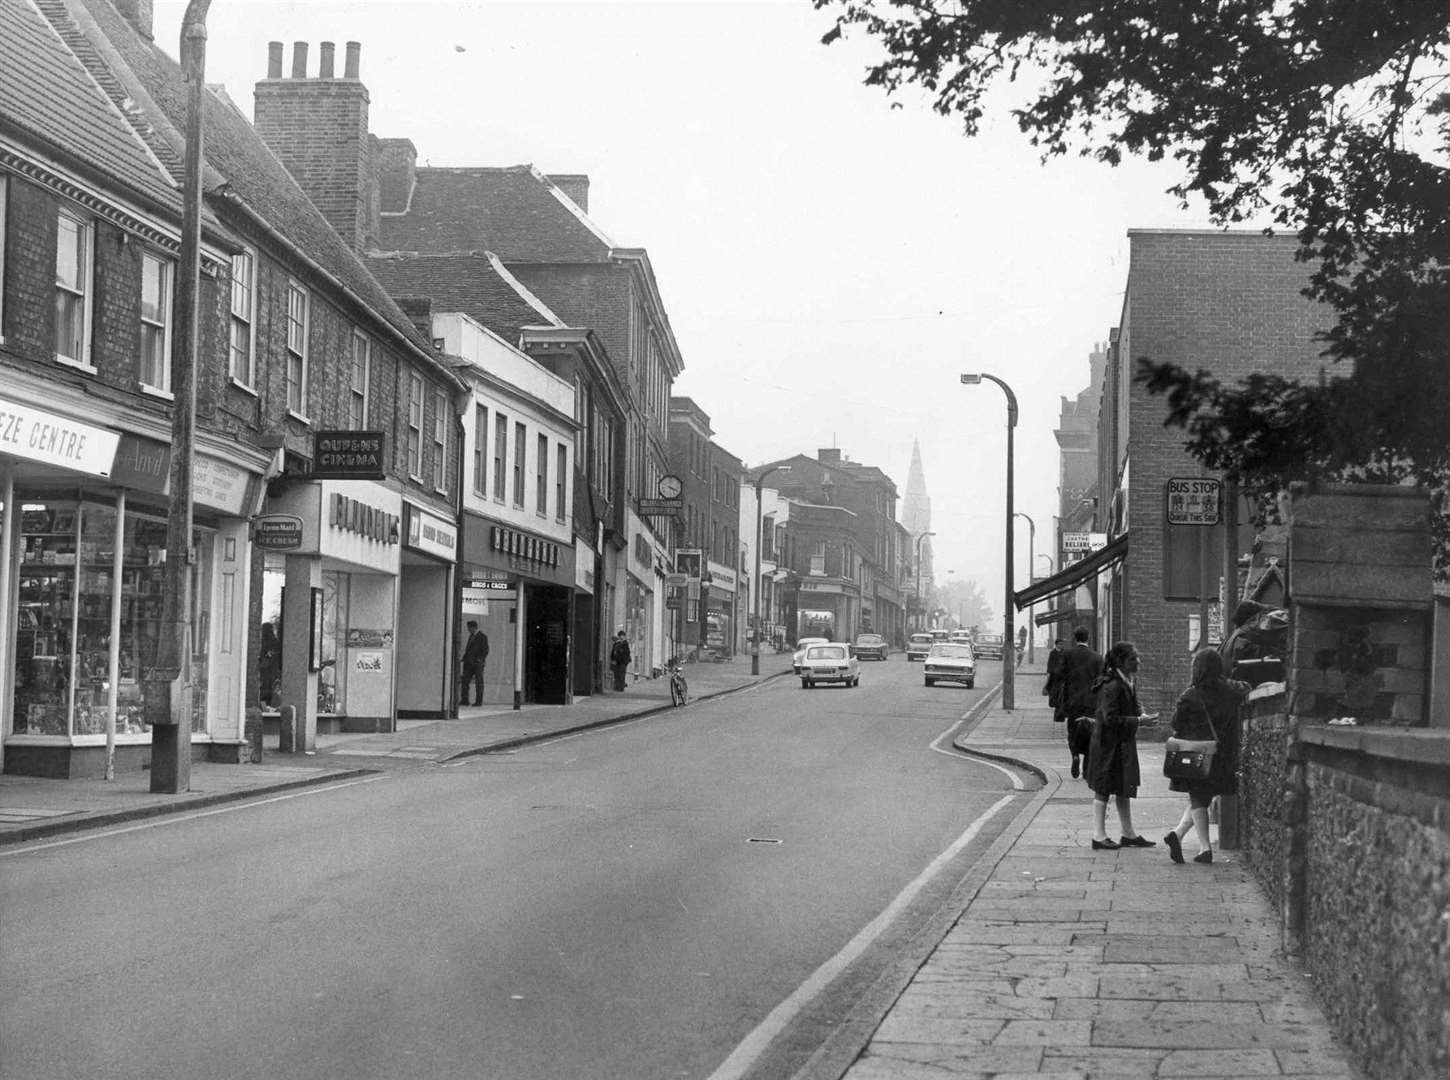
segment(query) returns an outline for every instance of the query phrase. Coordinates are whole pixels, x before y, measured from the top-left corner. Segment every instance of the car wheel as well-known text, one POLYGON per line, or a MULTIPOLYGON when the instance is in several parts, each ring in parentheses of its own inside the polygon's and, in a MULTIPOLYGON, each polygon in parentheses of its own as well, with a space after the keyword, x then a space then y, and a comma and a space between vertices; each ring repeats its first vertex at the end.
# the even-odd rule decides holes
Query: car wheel
POLYGON ((968 679, 965 684, 967 689, 974 689, 974 680, 968 679))
POLYGON ((810 685, 809 681, 805 679, 802 679, 801 682, 802 689, 809 689, 810 685))
POLYGON ((929 677, 925 677, 924 682, 925 686, 930 687, 934 686, 935 680, 929 677))

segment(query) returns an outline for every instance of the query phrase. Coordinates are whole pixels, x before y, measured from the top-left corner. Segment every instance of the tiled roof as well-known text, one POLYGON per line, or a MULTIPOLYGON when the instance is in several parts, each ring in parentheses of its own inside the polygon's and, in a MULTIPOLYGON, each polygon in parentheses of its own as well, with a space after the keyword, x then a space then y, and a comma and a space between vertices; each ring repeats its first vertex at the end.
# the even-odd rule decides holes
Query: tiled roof
MULTIPOLYGON (((205 98, 205 142, 207 163, 225 180, 221 190, 208 193, 215 205, 218 197, 235 199, 293 247, 298 249, 359 299, 371 311, 424 353, 434 357, 431 343, 424 338, 385 289, 324 218, 247 121, 229 101, 207 94, 205 98)), ((142 38, 107 0, 69 0, 85 7, 119 56, 145 88, 166 121, 184 131, 187 106, 186 88, 179 65, 152 43, 142 38)))
POLYGON ((563 326, 562 322, 546 308, 531 304, 515 281, 485 252, 464 252, 438 255, 422 254, 384 255, 369 257, 368 265, 379 281, 396 297, 428 297, 435 312, 460 312, 468 315, 511 344, 518 345, 522 327, 563 326))
POLYGON ((0 125, 9 124, 53 147, 61 156, 78 159, 99 179, 119 185, 180 214, 180 194, 167 168, 180 165, 160 138, 147 142, 117 104, 126 98, 116 85, 108 90, 95 76, 101 65, 83 63, 81 57, 95 52, 59 0, 0 0, 0 125))
POLYGON ((615 245, 549 180, 530 165, 499 168, 418 168, 411 205, 406 213, 382 215, 378 248, 384 251, 450 252, 488 249, 507 262, 604 262, 615 245))

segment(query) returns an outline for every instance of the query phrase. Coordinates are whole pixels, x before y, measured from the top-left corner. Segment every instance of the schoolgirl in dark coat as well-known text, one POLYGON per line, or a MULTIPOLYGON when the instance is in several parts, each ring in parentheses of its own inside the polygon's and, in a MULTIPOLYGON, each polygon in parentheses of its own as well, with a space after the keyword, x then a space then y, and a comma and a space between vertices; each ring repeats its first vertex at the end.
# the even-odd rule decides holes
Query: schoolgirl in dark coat
POLYGON ((1094 793, 1094 849, 1116 849, 1120 847, 1151 847, 1155 843, 1137 834, 1132 822, 1130 800, 1135 797, 1141 780, 1136 741, 1140 712, 1135 689, 1135 677, 1140 664, 1136 648, 1129 642, 1118 642, 1107 654, 1101 674, 1096 682, 1098 704, 1089 751, 1086 778, 1094 793), (1105 824, 1107 802, 1110 797, 1115 800, 1121 828, 1121 840, 1117 843, 1107 837, 1105 824))
POLYGON ((1170 780, 1171 789, 1189 794, 1189 803, 1176 827, 1163 838, 1171 859, 1179 864, 1184 861, 1181 844, 1190 828, 1194 830, 1200 850, 1194 861, 1204 863, 1213 861, 1207 809, 1215 796, 1236 792, 1241 734, 1240 707, 1251 687, 1248 683, 1225 678, 1225 658, 1215 650, 1203 649, 1194 655, 1191 672, 1191 686, 1179 697, 1172 723, 1173 736, 1196 741, 1216 739, 1218 744, 1209 776, 1201 781, 1170 780))

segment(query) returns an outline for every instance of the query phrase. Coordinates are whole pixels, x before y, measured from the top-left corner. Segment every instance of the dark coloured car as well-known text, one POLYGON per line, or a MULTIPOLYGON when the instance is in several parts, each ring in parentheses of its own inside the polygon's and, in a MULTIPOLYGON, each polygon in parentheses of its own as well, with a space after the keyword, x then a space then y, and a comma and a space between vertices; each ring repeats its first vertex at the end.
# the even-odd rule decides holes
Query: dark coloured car
POLYGON ((993 659, 1000 660, 1003 656, 1003 636, 995 634, 978 634, 973 642, 976 657, 982 659, 993 659))
POLYGON ((889 647, 884 637, 876 634, 860 634, 856 639, 853 646, 854 653, 860 660, 871 659, 884 661, 888 659, 889 647))

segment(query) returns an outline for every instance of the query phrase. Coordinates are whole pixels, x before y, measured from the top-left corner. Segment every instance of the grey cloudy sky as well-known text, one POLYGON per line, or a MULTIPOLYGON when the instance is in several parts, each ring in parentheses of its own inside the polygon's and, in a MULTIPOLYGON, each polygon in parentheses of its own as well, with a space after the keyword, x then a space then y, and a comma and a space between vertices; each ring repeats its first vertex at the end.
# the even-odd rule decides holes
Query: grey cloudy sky
MULTIPOLYGON (((213 0, 209 14, 208 82, 221 83, 250 116, 253 84, 265 75, 267 41, 304 42, 316 66, 317 42, 359 40, 375 135, 413 139, 421 161, 437 166, 534 164, 546 172, 583 172, 591 177, 590 214, 617 244, 647 248, 687 367, 676 388, 710 413, 719 443, 749 464, 837 445, 850 459, 880 466, 904 488, 913 440, 919 438, 933 507, 937 574, 977 580, 995 607, 1001 605, 1005 406, 996 387, 960 385, 961 371, 988 370, 1010 381, 1020 401, 1015 501, 1038 524, 1038 553, 1045 550, 1057 501, 1056 424, 1062 395, 1075 395, 1088 381, 1087 353, 1120 318, 1129 228, 1204 226, 1204 215, 1184 212, 1163 191, 1175 177, 1169 167, 1135 163, 1117 170, 1072 158, 1044 164, 1004 115, 973 141, 914 95, 891 101, 861 82, 873 45, 859 36, 828 47, 819 42, 833 21, 805 0, 437 2, 429 0, 213 0)), ((174 55, 184 0, 156 0, 157 39, 174 55)), ((1027 582, 1027 530, 1019 524, 1016 584, 1027 582)))

